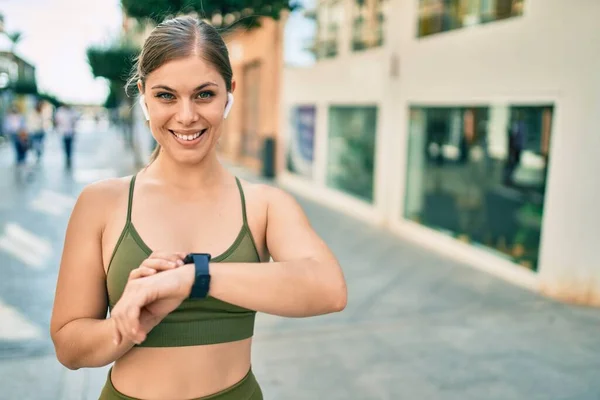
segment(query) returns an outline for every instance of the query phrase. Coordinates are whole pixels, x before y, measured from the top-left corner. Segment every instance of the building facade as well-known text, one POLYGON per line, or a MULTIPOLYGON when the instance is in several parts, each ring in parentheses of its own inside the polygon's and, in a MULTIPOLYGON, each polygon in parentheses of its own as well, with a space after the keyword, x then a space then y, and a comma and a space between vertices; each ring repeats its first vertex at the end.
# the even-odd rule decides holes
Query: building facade
POLYGON ((291 15, 288 22, 312 31, 312 44, 288 57, 283 73, 278 178, 281 184, 354 215, 390 229, 406 237, 523 286, 566 301, 600 305, 600 262, 594 250, 600 241, 600 214, 593 199, 600 199, 600 188, 594 173, 600 169, 599 157, 600 85, 600 56, 595 39, 600 37, 600 27, 593 17, 600 14, 600 3, 592 0, 367 0, 322 0, 300 16, 291 15))
POLYGON ((4 136, 3 127, 4 116, 11 107, 15 106, 22 112, 26 112, 34 108, 38 92, 35 66, 25 60, 15 52, 16 45, 3 30, 3 17, 0 15, 0 136, 4 136))
POLYGON ((234 94, 235 99, 234 106, 225 124, 219 144, 219 149, 222 156, 230 161, 243 165, 257 172, 262 169, 265 140, 276 137, 279 127, 279 111, 276 105, 280 103, 280 88, 282 65, 282 52, 283 22, 264 18, 260 20, 261 26, 250 30, 239 28, 224 36, 229 51, 236 88, 234 94))

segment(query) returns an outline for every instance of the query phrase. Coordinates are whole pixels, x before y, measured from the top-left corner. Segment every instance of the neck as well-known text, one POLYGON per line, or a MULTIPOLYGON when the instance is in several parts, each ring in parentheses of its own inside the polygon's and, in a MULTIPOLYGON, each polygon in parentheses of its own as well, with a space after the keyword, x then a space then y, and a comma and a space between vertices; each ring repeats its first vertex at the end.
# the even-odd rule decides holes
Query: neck
POLYGON ((182 164, 165 155, 162 150, 155 161, 147 168, 147 172, 152 176, 158 179, 168 185, 178 189, 192 190, 201 189, 210 189, 220 184, 227 173, 226 169, 219 162, 215 151, 210 151, 199 164, 182 164))

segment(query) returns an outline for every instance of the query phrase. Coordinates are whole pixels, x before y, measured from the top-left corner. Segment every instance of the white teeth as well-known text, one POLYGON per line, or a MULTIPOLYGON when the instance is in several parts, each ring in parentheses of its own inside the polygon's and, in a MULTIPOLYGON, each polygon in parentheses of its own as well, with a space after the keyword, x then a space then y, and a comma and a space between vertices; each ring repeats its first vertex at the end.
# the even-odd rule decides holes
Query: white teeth
POLYGON ((173 132, 178 138, 182 140, 189 141, 193 140, 197 138, 201 135, 202 131, 200 131, 192 135, 184 135, 173 132))

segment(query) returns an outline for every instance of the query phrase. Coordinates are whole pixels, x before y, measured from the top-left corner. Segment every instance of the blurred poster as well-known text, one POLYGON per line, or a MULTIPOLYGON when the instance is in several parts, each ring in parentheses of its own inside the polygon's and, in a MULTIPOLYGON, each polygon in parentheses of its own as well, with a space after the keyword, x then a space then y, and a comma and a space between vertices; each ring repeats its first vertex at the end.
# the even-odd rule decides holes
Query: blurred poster
POLYGON ((291 172, 307 178, 312 178, 313 174, 314 142, 316 109, 313 104, 308 106, 301 106, 293 107, 290 112, 290 125, 287 152, 287 169, 291 172))

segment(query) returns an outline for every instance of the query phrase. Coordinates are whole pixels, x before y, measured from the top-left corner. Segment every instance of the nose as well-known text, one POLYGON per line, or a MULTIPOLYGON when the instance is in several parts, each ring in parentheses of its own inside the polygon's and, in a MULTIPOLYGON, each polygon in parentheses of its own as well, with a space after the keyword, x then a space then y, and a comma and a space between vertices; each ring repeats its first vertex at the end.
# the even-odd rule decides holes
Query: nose
POLYGON ((199 117, 194 102, 187 100, 182 100, 179 105, 179 108, 177 112, 176 117, 177 122, 184 126, 189 125, 197 121, 199 117))

